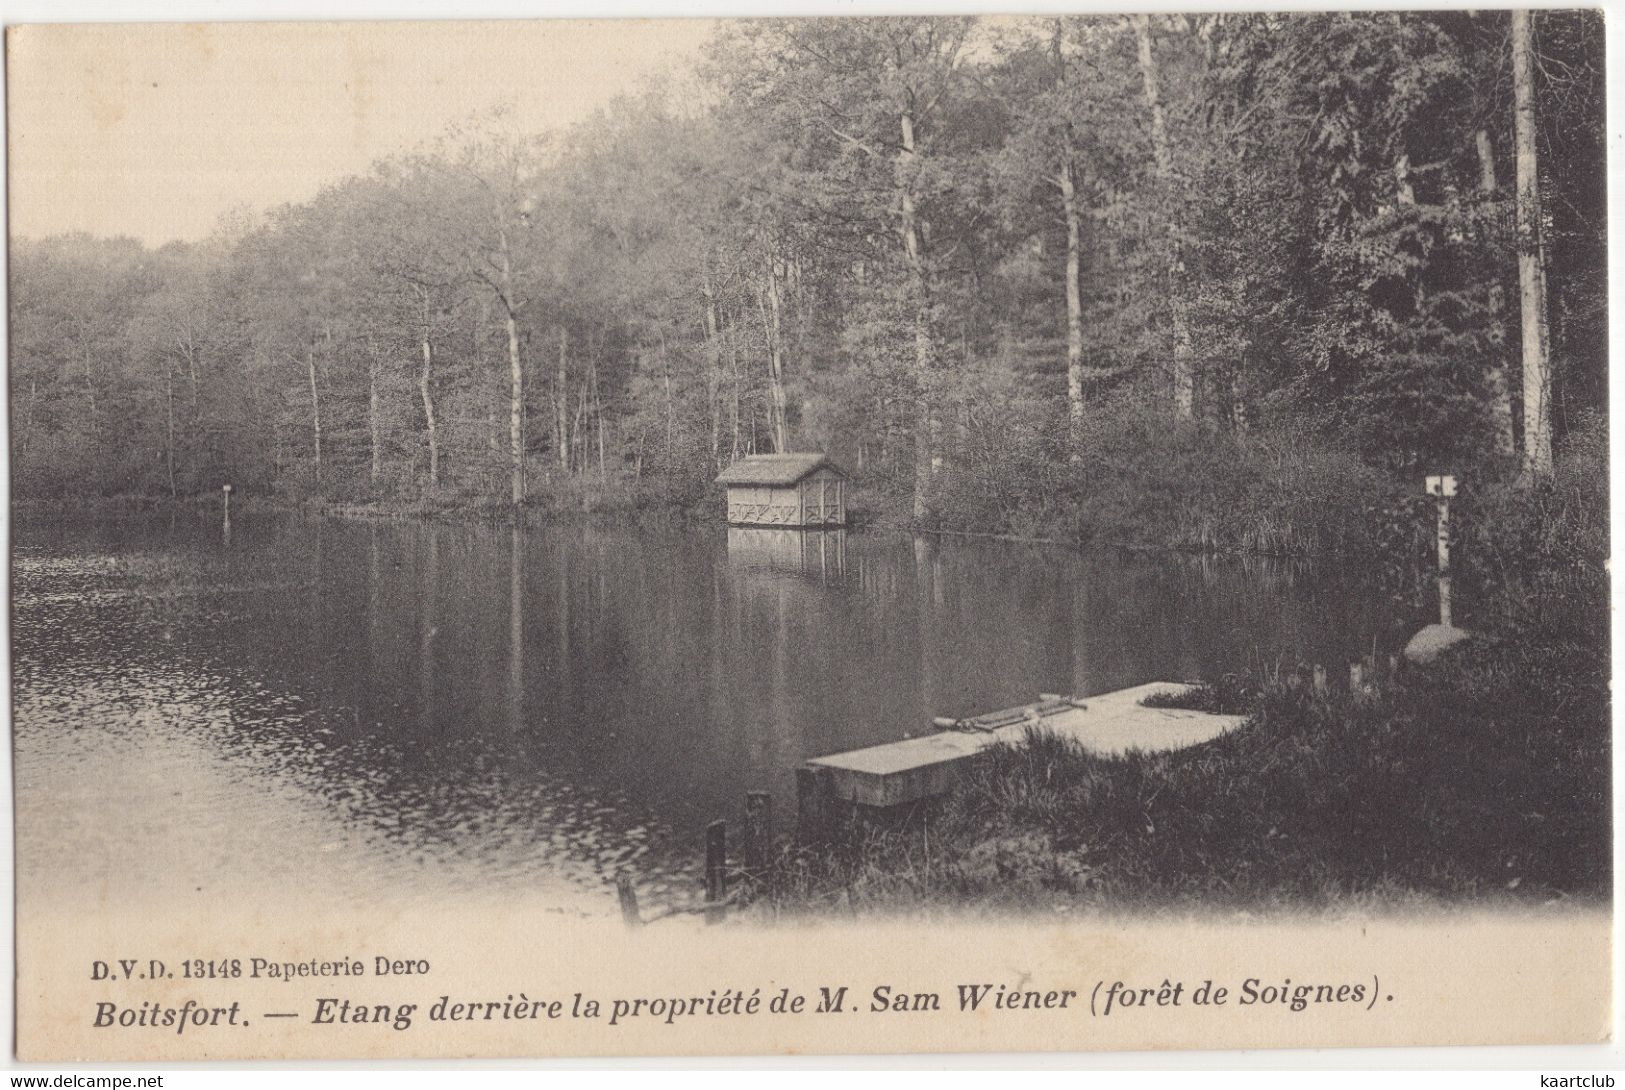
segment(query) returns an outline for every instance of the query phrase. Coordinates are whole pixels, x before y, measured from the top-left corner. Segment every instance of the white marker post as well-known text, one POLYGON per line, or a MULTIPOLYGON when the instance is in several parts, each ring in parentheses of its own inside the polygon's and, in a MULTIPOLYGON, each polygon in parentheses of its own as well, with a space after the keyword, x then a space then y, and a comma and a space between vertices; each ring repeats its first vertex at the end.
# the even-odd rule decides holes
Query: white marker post
POLYGON ((223 540, 229 544, 231 531, 230 504, 232 485, 228 483, 222 486, 223 498, 223 540))
POLYGON ((1437 542, 1439 573, 1438 577, 1440 624, 1446 627, 1452 627, 1451 597, 1451 581, 1449 561, 1449 502, 1456 494, 1457 483, 1454 475, 1435 475, 1426 477, 1426 492, 1437 499, 1437 542))

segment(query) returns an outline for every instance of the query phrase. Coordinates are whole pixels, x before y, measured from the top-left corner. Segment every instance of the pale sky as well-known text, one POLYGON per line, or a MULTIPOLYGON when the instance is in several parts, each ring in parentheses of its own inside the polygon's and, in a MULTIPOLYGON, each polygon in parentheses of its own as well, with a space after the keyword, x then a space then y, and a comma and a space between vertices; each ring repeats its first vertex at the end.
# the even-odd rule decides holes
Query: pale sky
POLYGON ((92 24, 13 27, 8 36, 9 205, 11 234, 33 237, 80 229, 98 235, 128 234, 151 244, 206 237, 224 211, 246 204, 255 211, 311 197, 326 183, 363 171, 376 159, 432 141, 450 124, 505 103, 512 107, 513 124, 527 132, 567 125, 663 70, 691 64, 714 25, 710 20, 620 20, 596 21, 326 23, 92 24))

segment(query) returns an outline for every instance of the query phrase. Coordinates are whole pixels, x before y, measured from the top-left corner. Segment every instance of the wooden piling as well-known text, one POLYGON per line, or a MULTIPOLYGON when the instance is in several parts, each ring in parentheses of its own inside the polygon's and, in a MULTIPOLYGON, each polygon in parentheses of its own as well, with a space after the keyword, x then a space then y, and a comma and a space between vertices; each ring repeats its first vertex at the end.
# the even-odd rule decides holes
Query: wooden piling
POLYGON ((615 880, 620 910, 624 923, 629 929, 641 928, 643 922, 640 915, 635 887, 630 877, 624 873, 618 875, 615 880))
POLYGON ((705 914, 706 924, 716 924, 723 920, 726 909, 721 905, 727 893, 726 856, 726 822, 720 819, 710 823, 707 828, 706 843, 705 898, 708 905, 705 914))
POLYGON ((749 791, 746 796, 746 837, 743 856, 745 870, 753 881, 759 881, 766 871, 771 857, 773 838, 772 796, 766 791, 749 791))

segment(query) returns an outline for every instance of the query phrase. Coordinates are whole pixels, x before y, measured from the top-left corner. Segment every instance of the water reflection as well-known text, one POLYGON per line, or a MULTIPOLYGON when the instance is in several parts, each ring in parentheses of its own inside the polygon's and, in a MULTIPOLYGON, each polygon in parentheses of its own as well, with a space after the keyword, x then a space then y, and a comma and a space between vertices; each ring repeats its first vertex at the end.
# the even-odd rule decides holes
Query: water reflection
POLYGON ((845 529, 816 531, 747 527, 729 527, 727 531, 729 565, 737 572, 764 571, 810 576, 824 583, 845 578, 847 533, 845 529))
POLYGON ((745 790, 767 789, 789 806, 800 759, 919 732, 933 715, 959 716, 1028 700, 1041 691, 1100 692, 1159 678, 1210 675, 1273 660, 1341 662, 1391 638, 1385 605, 1303 570, 1173 558, 1149 560, 992 542, 763 530, 518 529, 475 525, 369 524, 243 515, 227 549, 214 519, 131 519, 76 526, 18 523, 14 569, 14 677, 20 881, 64 896, 112 890, 138 896, 154 878, 143 860, 165 858, 206 887, 268 875, 323 885, 333 897, 430 896, 445 888, 522 889, 602 897, 604 877, 631 864, 650 903, 691 895, 704 822, 739 815, 745 790), (238 831, 228 849, 209 830, 223 824, 238 831))

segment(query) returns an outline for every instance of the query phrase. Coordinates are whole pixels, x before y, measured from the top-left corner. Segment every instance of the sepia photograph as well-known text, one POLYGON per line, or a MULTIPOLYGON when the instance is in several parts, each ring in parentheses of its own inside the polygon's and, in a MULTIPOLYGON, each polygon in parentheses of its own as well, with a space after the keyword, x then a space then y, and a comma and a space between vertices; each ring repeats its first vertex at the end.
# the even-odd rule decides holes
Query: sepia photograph
POLYGON ((1606 79, 1601 9, 1067 13, 576 20, 32 24, 7 27, 10 630, 18 1055, 28 1061, 1602 1043, 1610 1035, 1613 891, 1606 79))

